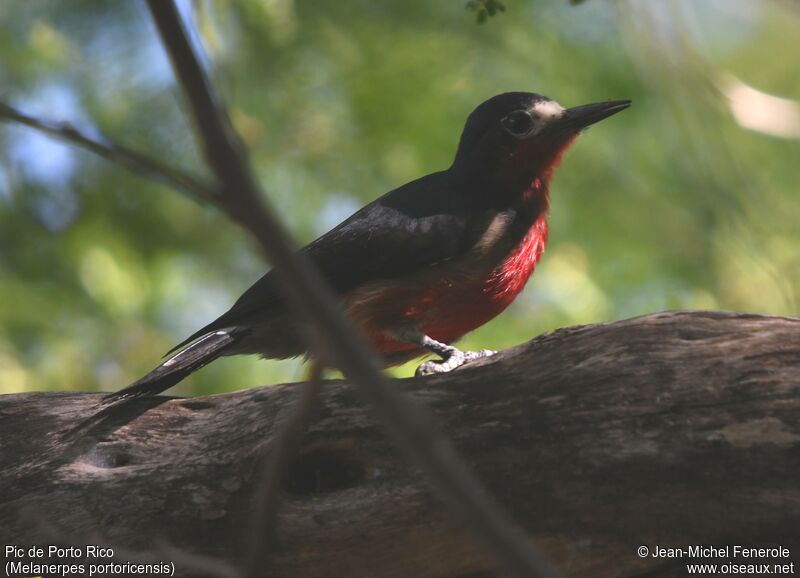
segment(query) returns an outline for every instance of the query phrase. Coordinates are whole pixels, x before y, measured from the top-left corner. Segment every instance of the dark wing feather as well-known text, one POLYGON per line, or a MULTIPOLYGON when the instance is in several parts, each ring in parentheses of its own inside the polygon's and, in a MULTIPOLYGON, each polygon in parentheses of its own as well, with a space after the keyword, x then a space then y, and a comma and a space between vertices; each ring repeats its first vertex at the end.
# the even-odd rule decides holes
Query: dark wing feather
POLYGON ((336 291, 344 293, 367 282, 404 276, 419 269, 456 256, 466 249, 464 238, 466 223, 463 207, 459 205, 459 200, 448 185, 446 173, 436 173, 408 184, 385 195, 362 209, 338 226, 306 247, 304 251, 336 291))
MULTIPOLYGON (((448 172, 432 174, 407 184, 386 194, 363 208, 342 223, 301 250, 320 271, 337 293, 343 294, 365 283, 403 276, 435 263, 458 256, 469 248, 466 200, 450 183, 448 172)), ((283 307, 274 273, 270 271, 250 287, 225 314, 197 332, 175 348, 176 349, 211 331, 226 327, 247 325, 248 319, 273 307, 283 307)))

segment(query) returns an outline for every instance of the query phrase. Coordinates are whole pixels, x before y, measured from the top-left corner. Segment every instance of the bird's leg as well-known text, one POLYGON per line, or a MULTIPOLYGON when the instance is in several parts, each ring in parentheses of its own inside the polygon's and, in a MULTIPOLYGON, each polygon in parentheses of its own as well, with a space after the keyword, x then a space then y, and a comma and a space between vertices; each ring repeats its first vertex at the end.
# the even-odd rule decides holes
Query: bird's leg
POLYGON ((455 347, 435 340, 419 331, 411 331, 403 334, 403 340, 415 344, 440 356, 442 361, 428 361, 420 365, 415 372, 415 376, 423 376, 432 374, 449 372, 472 360, 488 357, 494 355, 496 351, 486 349, 477 351, 462 351, 455 347))

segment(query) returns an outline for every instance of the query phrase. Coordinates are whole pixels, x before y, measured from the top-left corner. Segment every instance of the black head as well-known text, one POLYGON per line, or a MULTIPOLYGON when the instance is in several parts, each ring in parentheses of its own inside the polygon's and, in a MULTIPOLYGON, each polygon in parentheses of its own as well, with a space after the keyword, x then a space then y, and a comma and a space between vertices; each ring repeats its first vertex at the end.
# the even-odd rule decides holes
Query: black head
POLYGON ((589 126, 630 106, 630 100, 618 100, 592 104, 566 109, 555 101, 539 94, 522 92, 510 92, 498 95, 482 103, 470 115, 463 131, 454 163, 454 168, 472 173, 476 171, 507 177, 514 182, 527 180, 526 185, 534 178, 550 170, 563 152, 580 132, 589 126))

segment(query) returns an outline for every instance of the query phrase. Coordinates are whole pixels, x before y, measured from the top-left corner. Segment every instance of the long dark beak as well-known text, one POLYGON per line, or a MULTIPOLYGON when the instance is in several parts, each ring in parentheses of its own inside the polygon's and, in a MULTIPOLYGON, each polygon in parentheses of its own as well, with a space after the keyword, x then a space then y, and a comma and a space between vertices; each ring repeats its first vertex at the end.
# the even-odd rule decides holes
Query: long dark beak
POLYGON ((631 106, 631 100, 614 100, 610 101, 583 105, 567 109, 557 124, 559 128, 570 129, 577 132, 589 126, 613 115, 631 106))

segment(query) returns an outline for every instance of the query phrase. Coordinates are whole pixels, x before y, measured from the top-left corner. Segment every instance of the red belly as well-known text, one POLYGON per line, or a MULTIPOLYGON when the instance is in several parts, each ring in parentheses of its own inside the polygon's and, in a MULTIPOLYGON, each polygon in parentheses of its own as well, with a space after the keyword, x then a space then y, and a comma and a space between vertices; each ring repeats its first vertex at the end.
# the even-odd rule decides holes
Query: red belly
POLYGON ((548 233, 546 215, 542 214, 533 224, 524 238, 488 275, 473 275, 468 268, 457 264, 440 265, 403 282, 385 282, 349 295, 348 315, 362 330, 381 354, 417 349, 413 344, 397 341, 392 334, 403 328, 419 328, 423 333, 440 342, 450 343, 484 324, 506 309, 522 290, 544 251, 548 233))

